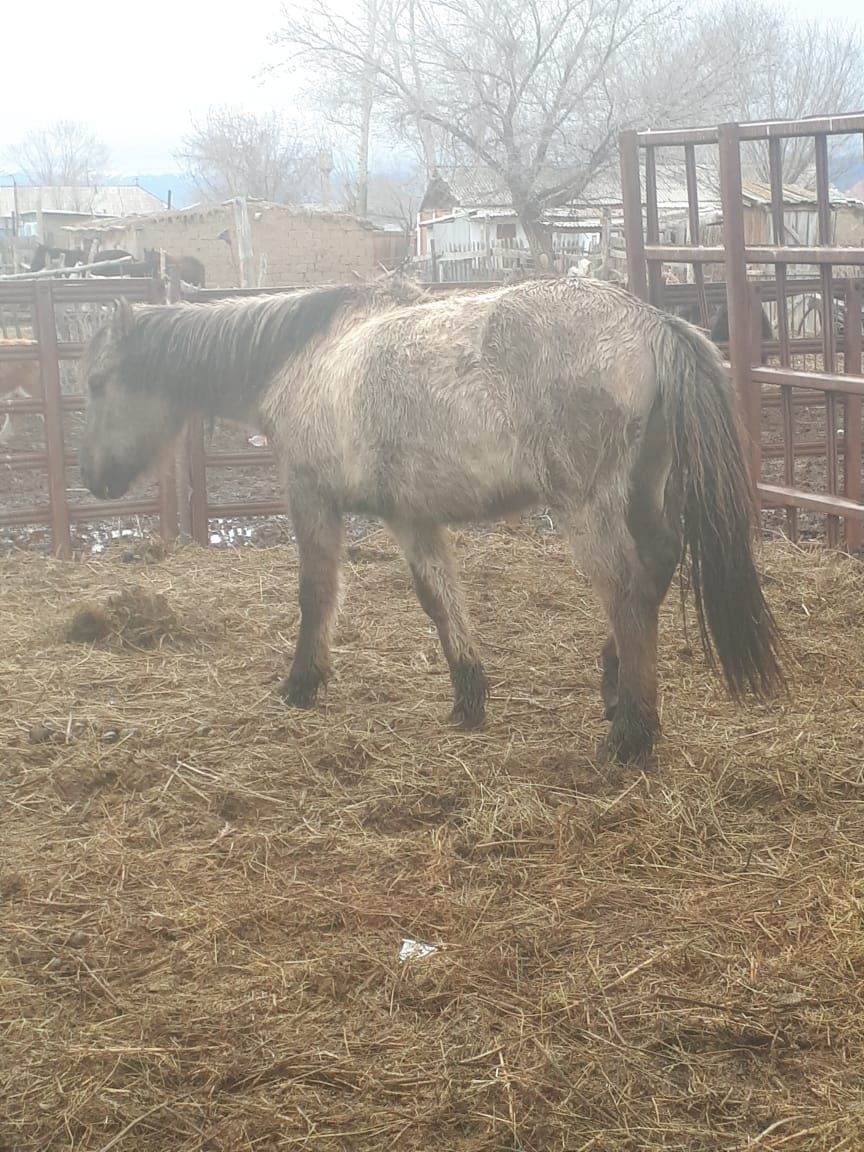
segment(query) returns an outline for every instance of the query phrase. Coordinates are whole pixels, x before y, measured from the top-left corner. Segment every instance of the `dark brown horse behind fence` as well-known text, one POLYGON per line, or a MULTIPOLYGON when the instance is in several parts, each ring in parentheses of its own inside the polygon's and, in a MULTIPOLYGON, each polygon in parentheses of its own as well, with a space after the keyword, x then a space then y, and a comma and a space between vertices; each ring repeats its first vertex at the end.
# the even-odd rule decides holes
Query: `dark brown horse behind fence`
POLYGON ((281 693, 291 705, 310 706, 330 671, 329 638, 337 606, 338 576, 345 513, 375 515, 387 523, 405 553, 420 602, 437 628, 449 666, 454 693, 453 722, 469 727, 483 722, 487 678, 474 643, 443 525, 473 521, 540 504, 549 505, 606 608, 612 631, 603 651, 602 697, 611 726, 603 752, 624 761, 645 761, 657 735, 657 615, 685 546, 688 553, 702 640, 709 659, 716 653, 731 693, 767 695, 780 685, 777 631, 761 590, 751 553, 752 501, 728 386, 716 348, 697 330, 609 285, 593 281, 545 280, 425 302, 396 286, 328 288, 200 305, 118 307, 112 321, 94 336, 83 365, 90 395, 80 461, 86 486, 99 497, 118 497, 152 462, 193 412, 247 421, 256 413, 281 462, 299 548, 301 618, 295 656, 281 693))

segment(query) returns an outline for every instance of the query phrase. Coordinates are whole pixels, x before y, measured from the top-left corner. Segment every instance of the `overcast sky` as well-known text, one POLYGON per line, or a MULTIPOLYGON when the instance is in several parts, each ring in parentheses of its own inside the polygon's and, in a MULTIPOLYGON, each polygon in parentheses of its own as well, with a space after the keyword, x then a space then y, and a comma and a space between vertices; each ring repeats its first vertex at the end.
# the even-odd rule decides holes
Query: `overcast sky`
MULTIPOLYGON (((111 169, 129 174, 171 171, 176 166, 171 157, 191 120, 215 104, 238 104, 258 112, 282 106, 290 116, 298 116, 289 78, 260 78, 260 72, 278 58, 267 43, 268 34, 279 26, 280 0, 247 0, 232 6, 201 0, 149 0, 133 5, 110 0, 90 0, 85 7, 70 6, 67 0, 41 0, 32 27, 50 28, 52 35, 31 38, 26 52, 17 34, 15 50, 4 52, 0 74, 0 175, 8 166, 7 149, 28 132, 62 118, 84 121, 111 148, 111 169)), ((864 23, 864 2, 857 0, 779 0, 793 15, 864 23)))

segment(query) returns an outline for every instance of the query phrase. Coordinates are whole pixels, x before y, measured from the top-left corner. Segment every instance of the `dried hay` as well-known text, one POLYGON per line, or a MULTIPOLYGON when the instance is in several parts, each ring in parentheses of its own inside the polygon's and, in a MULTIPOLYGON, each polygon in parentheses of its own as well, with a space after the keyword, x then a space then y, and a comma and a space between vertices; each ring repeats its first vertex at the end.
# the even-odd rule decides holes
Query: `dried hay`
POLYGON ((119 559, 71 566, 28 557, 2 562, 0 838, 1 1147, 223 1152, 250 1149, 648 1152, 853 1150, 864 1146, 864 902, 863 567, 841 557, 766 547, 767 588, 798 660, 792 701, 737 711, 687 650, 674 594, 665 610, 661 657, 666 735, 651 776, 597 770, 592 748, 603 731, 597 690, 603 618, 558 541, 516 536, 462 537, 458 552, 493 683, 488 730, 466 736, 445 727, 450 687, 437 644, 387 543, 375 538, 348 563, 344 612, 336 640, 337 677, 319 711, 288 712, 272 694, 297 624, 293 551, 179 552, 135 574, 142 587, 169 598, 188 635, 179 648, 69 647, 60 638, 71 604, 116 590, 130 572, 119 559), (435 946, 436 952, 399 962, 404 937, 435 946), (30 743, 36 721, 73 737, 30 743))
POLYGON ((65 631, 66 641, 74 643, 89 643, 115 641, 128 646, 141 648, 156 647, 177 637, 181 630, 175 614, 164 595, 136 586, 127 588, 108 597, 103 605, 84 606, 75 612, 65 631))

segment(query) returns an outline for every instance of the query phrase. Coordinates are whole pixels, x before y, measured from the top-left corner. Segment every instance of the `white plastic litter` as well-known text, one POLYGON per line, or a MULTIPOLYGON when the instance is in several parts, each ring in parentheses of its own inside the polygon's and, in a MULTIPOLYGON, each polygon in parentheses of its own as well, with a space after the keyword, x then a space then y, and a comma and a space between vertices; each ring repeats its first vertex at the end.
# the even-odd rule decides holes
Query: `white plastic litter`
POLYGON ((422 959, 439 951, 436 947, 410 938, 403 938, 399 956, 400 962, 404 962, 410 959, 422 959))

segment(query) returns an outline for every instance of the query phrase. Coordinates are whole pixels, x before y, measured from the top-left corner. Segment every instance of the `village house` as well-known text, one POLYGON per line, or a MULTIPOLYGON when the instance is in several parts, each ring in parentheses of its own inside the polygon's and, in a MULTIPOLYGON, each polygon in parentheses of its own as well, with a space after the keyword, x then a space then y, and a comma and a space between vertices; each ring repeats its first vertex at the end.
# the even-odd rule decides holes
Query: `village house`
POLYGON ((106 220, 136 214, 152 213, 166 207, 159 198, 138 185, 100 186, 49 186, 14 185, 0 187, 0 262, 10 269, 13 262, 13 243, 17 254, 26 264, 28 253, 40 242, 50 247, 65 248, 76 246, 68 228, 98 220, 106 220))
MULTIPOLYGON (((426 279, 455 280, 494 280, 530 263, 529 244, 502 178, 486 167, 441 167, 428 184, 418 212, 416 258, 419 269, 426 279)), ((612 168, 594 177, 577 198, 544 214, 560 272, 588 257, 595 264, 602 262, 624 270, 623 206, 619 172, 612 168)), ((657 165, 657 201, 661 243, 690 244, 686 176, 681 165, 657 165)), ((818 218, 815 192, 790 185, 784 188, 784 212, 789 244, 815 244, 818 218)), ((745 231, 749 244, 771 244, 771 188, 755 180, 743 181, 745 231)), ((831 189, 832 230, 831 243, 854 246, 864 243, 864 204, 854 197, 831 189)), ((718 173, 701 166, 698 172, 701 244, 722 244, 722 215, 718 173)), ((552 187, 566 177, 566 169, 558 168, 546 171, 540 183, 552 187)), ((692 277, 692 268, 683 266, 668 269, 681 280, 692 277)), ((722 277, 722 268, 708 268, 705 273, 722 277)))
MULTIPOLYGON (((425 276, 445 280, 496 279, 517 267, 525 267, 530 259, 528 241, 502 177, 484 166, 441 167, 429 182, 418 212, 416 257, 425 276)), ((551 232, 552 245, 560 271, 565 271, 587 256, 623 264, 623 207, 619 174, 614 167, 595 175, 581 193, 568 203, 549 209, 543 216, 551 232)), ((670 171, 658 170, 658 198, 662 218, 686 216, 687 202, 686 182, 680 167, 670 171)), ((567 168, 548 168, 540 178, 540 187, 554 187, 567 177, 567 168)), ((719 205, 719 194, 709 202, 719 205)))
POLYGON ((228 288, 335 283, 380 273, 382 265, 387 266, 394 245, 402 252, 403 239, 351 214, 321 208, 279 204, 250 199, 208 204, 86 225, 72 230, 79 245, 96 239, 101 249, 121 248, 140 258, 146 250, 163 250, 175 258, 194 257, 204 263, 207 287, 228 288))

